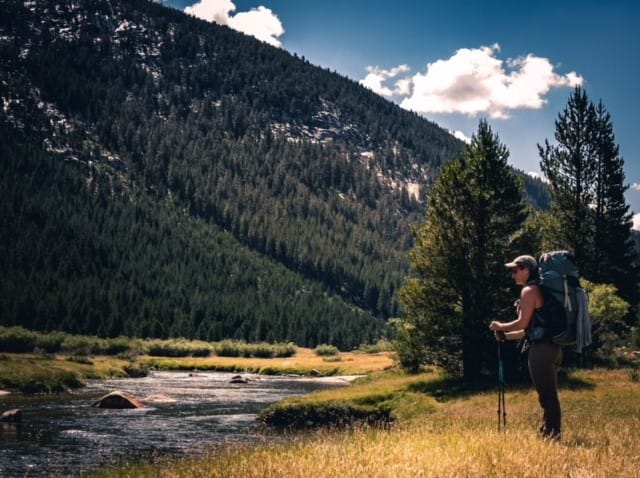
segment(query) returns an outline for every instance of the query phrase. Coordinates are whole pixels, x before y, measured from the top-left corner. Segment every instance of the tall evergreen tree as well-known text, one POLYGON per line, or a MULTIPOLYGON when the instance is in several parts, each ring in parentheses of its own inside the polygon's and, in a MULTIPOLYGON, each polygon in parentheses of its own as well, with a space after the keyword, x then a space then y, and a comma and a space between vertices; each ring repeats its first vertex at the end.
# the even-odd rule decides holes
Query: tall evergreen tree
POLYGON ((555 122, 555 138, 558 145, 551 145, 546 139, 543 147, 538 145, 541 160, 540 164, 541 170, 549 181, 552 198, 552 212, 558 219, 559 229, 557 233, 560 242, 573 251, 583 274, 590 276, 595 272, 594 265, 587 259, 593 255, 593 243, 587 239, 593 233, 593 215, 590 209, 595 200, 596 192, 594 188, 598 177, 598 163, 596 159, 596 113, 584 90, 577 86, 570 97, 566 107, 555 122))
POLYGON ((601 101, 595 109, 596 113, 596 151, 598 162, 598 177, 596 182, 595 221, 594 241, 596 268, 599 272, 599 278, 601 282, 614 284, 627 302, 634 304, 638 302, 638 272, 633 264, 636 258, 633 241, 631 237, 632 217, 623 193, 629 188, 625 184, 624 161, 619 152, 619 148, 615 141, 611 117, 601 101))
POLYGON ((552 198, 552 214, 557 217, 559 243, 574 251, 582 274, 597 282, 614 284, 622 294, 623 298, 631 303, 637 303, 638 274, 634 266, 635 253, 630 234, 631 226, 631 215, 623 195, 628 187, 624 182, 624 163, 615 140, 611 118, 601 101, 596 107, 589 99, 585 91, 578 86, 571 95, 566 108, 557 118, 555 135, 558 145, 551 145, 546 140, 544 147, 539 146, 541 170, 549 180, 552 198))
POLYGON ((505 259, 515 254, 512 238, 523 225, 526 215, 523 186, 507 163, 508 150, 492 132, 486 121, 481 120, 477 133, 461 156, 445 166, 430 195, 425 224, 416 231, 416 245, 409 255, 415 275, 407 280, 399 294, 405 315, 397 324, 399 333, 401 360, 404 352, 409 368, 415 368, 417 361, 426 359, 429 352, 450 358, 452 349, 460 348, 463 377, 468 381, 476 380, 493 357, 493 343, 487 329, 488 322, 507 307, 509 282, 504 267, 505 259))

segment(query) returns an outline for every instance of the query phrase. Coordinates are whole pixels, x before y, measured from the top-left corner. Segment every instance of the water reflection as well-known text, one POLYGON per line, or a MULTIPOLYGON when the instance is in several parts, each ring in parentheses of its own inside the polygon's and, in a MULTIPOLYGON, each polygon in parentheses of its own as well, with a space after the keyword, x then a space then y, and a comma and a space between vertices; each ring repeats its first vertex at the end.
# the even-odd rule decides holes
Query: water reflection
POLYGON ((145 378, 93 381, 76 394, 51 397, 0 397, 0 411, 18 407, 24 411, 22 423, 0 423, 0 477, 69 476, 138 456, 196 453, 232 443, 260 442, 263 438, 255 428, 257 415, 264 406, 291 395, 298 395, 329 387, 344 386, 346 381, 265 376, 248 376, 248 383, 231 383, 232 373, 200 373, 196 375, 183 372, 156 372, 145 378), (146 408, 120 410, 98 409, 90 406, 98 397, 115 390, 121 390, 139 397, 145 404, 146 408))

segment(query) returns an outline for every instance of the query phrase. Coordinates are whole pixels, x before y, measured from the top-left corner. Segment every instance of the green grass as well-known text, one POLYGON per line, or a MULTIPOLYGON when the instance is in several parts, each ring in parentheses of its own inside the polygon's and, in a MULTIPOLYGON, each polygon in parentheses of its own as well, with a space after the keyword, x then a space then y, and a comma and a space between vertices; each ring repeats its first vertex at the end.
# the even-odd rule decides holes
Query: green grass
POLYGON ((19 354, 3 354, 0 358, 0 389, 15 391, 25 394, 35 394, 58 393, 76 389, 84 386, 84 380, 92 378, 121 377, 128 376, 124 369, 127 362, 116 358, 105 358, 90 360, 70 360, 64 357, 58 357, 47 355, 19 354))

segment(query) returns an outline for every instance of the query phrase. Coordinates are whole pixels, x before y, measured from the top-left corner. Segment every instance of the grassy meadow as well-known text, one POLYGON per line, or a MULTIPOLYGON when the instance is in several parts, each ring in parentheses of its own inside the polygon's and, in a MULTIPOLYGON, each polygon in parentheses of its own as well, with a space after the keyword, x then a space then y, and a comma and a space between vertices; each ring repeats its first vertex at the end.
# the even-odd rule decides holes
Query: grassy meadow
POLYGON ((173 340, 102 339, 54 334, 38 334, 14 328, 0 330, 0 389, 26 393, 56 393, 82 386, 84 379, 130 376, 150 370, 212 370, 254 373, 341 376, 360 376, 348 386, 283 400, 266 408, 259 417, 263 425, 263 446, 231 445, 223 450, 218 447, 209 456, 159 457, 151 461, 127 463, 90 474, 97 477, 186 477, 290 478, 329 477, 351 478, 424 477, 640 477, 640 368, 574 370, 562 374, 563 437, 559 443, 542 440, 535 434, 542 415, 532 386, 508 384, 506 397, 507 431, 497 432, 497 387, 490 383, 472 390, 446 378, 435 368, 410 376, 395 368, 393 354, 384 347, 370 347, 347 353, 328 346, 309 349, 280 344, 207 343, 173 340))
POLYGON ((264 446, 238 447, 204 457, 192 457, 126 465, 96 473, 97 477, 237 477, 248 478, 285 477, 289 478, 328 477, 352 478, 423 477, 640 477, 640 383, 631 369, 573 371, 564 379, 560 394, 563 411, 563 439, 559 442, 542 440, 536 434, 541 414, 535 393, 529 386, 508 387, 506 396, 507 432, 497 432, 497 392, 494 388, 475 392, 444 390, 442 378, 434 372, 411 377, 387 372, 358 381, 349 389, 325 392, 303 399, 320 401, 350 399, 384 395, 399 414, 397 423, 387 427, 365 426, 293 434, 283 442, 265 433, 264 446))

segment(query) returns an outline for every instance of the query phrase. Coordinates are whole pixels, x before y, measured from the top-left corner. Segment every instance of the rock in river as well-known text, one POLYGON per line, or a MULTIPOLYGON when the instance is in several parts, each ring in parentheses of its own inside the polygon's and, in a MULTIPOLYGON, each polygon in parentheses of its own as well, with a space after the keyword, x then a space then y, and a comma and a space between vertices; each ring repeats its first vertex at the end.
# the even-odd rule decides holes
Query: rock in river
POLYGON ((16 423, 21 421, 22 419, 22 411, 19 409, 13 409, 3 412, 0 416, 0 422, 7 422, 16 423))
POLYGON ((102 397, 92 404, 92 407, 99 408, 121 409, 144 408, 144 404, 136 397, 121 391, 114 391, 102 397))

